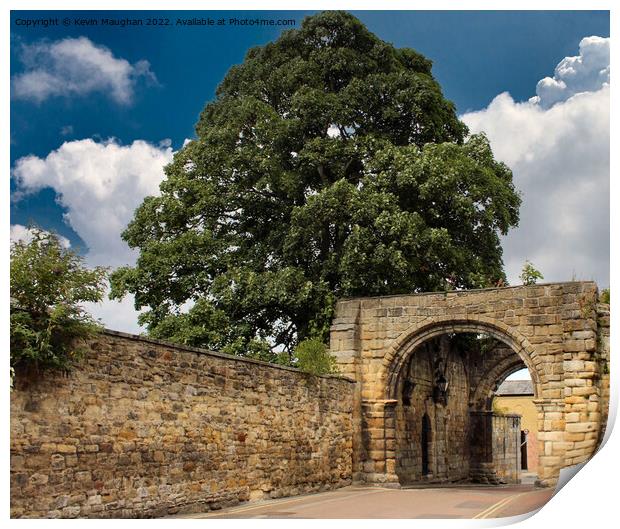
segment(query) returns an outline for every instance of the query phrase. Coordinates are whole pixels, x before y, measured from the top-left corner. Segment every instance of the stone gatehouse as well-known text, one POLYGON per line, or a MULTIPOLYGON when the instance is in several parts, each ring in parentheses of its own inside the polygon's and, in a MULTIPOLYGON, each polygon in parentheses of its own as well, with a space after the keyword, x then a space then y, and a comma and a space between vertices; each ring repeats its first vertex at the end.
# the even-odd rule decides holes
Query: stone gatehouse
POLYGON ((538 414, 539 465, 537 470, 540 485, 555 485, 561 468, 586 461, 598 446, 605 424, 608 404, 609 308, 598 304, 598 288, 592 281, 340 300, 331 329, 331 349, 343 373, 357 381, 353 413, 353 478, 368 482, 403 484, 422 481, 475 479, 494 482, 517 480, 519 435, 518 418, 498 417, 491 408, 494 391, 506 377, 525 366, 531 375, 538 414), (460 336, 486 337, 486 351, 458 348, 460 336))

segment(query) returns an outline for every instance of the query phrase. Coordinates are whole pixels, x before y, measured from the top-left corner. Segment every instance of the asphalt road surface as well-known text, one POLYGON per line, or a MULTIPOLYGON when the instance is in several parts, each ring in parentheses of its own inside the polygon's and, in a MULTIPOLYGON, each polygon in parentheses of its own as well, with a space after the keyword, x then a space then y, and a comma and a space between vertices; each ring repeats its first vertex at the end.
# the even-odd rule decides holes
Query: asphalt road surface
POLYGON ((351 519, 378 518, 495 518, 514 516, 538 510, 551 498, 555 489, 540 489, 529 484, 525 485, 490 487, 474 486, 404 489, 391 489, 379 487, 351 486, 334 491, 251 503, 209 512, 177 516, 183 518, 256 519, 261 518, 351 519))

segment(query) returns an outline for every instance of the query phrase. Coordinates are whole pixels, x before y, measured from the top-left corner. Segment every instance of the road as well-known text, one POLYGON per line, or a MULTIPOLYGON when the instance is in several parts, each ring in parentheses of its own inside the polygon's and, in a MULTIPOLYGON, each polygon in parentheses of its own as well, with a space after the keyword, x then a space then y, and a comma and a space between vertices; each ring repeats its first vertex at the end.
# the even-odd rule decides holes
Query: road
POLYGON ((330 519, 375 518, 496 518, 523 514, 539 509, 553 496, 554 489, 540 489, 528 484, 522 485, 494 487, 468 486, 434 488, 396 489, 362 486, 350 486, 334 491, 252 503, 210 512, 177 516, 181 518, 218 518, 222 519, 261 518, 325 518, 330 519))

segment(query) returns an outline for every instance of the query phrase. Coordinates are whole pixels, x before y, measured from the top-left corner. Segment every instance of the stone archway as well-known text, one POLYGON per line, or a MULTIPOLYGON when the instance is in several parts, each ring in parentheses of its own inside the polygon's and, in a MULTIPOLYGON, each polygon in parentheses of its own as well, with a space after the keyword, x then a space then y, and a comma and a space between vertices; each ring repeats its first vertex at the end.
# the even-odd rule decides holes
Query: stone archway
POLYGON ((397 379, 407 358, 415 348, 430 339, 448 333, 461 333, 486 334, 493 337, 507 345, 518 357, 528 369, 532 377, 535 392, 538 396, 541 376, 545 373, 537 371, 541 363, 537 351, 519 331, 508 327, 504 324, 486 317, 478 316, 471 316, 466 319, 460 319, 447 316, 427 318, 420 324, 416 323, 404 331, 391 345, 387 350, 382 364, 382 368, 378 373, 377 385, 381 388, 385 388, 385 398, 389 400, 396 398, 397 379))
MULTIPOLYGON (((507 377, 523 368, 524 364, 519 356, 507 347, 511 353, 503 355, 496 364, 491 365, 488 369, 481 371, 475 385, 472 389, 470 400, 470 405, 475 409, 482 411, 491 409, 491 401, 497 388, 507 377)), ((538 399, 537 386, 533 383, 534 399, 538 399)), ((533 381, 534 379, 531 373, 528 369, 533 381)))
MULTIPOLYGON (((601 411, 605 409, 600 360, 605 354, 597 350, 597 286, 590 281, 555 284, 343 300, 338 302, 331 332, 331 349, 343 373, 358 381, 354 417, 354 467, 357 479, 369 482, 397 483, 396 466, 395 410, 399 404, 398 380, 404 364, 417 346, 434 337, 447 333, 485 333, 506 344, 528 368, 532 376, 538 414, 540 452, 539 477, 541 484, 554 485, 562 467, 585 461, 592 455, 601 429, 601 411)), ((499 359, 481 374, 473 391, 472 402, 483 402, 495 382, 515 366, 514 360, 499 359)))
MULTIPOLYGON (((516 366, 526 366, 530 370, 534 388, 539 388, 542 374, 536 370, 540 364, 535 348, 518 331, 486 317, 472 316, 465 320, 443 316, 429 318, 419 325, 412 325, 396 339, 386 353, 382 369, 374 382, 385 389, 385 402, 389 404, 386 412, 387 424, 382 436, 394 447, 386 453, 386 467, 393 470, 400 485, 428 481, 461 481, 465 479, 496 483, 519 479, 520 464, 517 452, 519 439, 518 417, 494 416, 489 400, 478 398, 476 391, 490 394, 500 378, 516 366), (417 381, 423 384, 432 376, 427 362, 419 363, 420 350, 439 338, 444 338, 448 335, 485 335, 505 345, 489 352, 491 359, 475 365, 467 365, 459 355, 445 356, 446 370, 451 372, 451 398, 440 404, 435 404, 428 386, 417 393, 418 406, 404 406, 398 401, 402 393, 404 378, 411 372, 411 365, 426 366, 426 372, 417 381), (417 443, 413 442, 417 436, 415 425, 423 412, 425 418, 432 417, 434 434, 432 440, 434 458, 427 477, 417 473, 420 462, 416 455, 417 443), (482 401, 475 407, 476 398, 482 401), (510 447, 507 453, 506 442, 510 447)), ((394 474, 385 478, 394 482, 394 474)))

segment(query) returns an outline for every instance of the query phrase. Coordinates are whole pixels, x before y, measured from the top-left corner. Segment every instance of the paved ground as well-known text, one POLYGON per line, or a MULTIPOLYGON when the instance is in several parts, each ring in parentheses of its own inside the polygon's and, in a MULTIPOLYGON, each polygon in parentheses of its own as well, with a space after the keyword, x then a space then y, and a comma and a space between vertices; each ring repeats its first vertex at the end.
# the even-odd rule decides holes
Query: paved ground
POLYGON ((467 486, 418 489, 390 489, 378 487, 349 486, 335 491, 260 502, 210 512, 181 516, 185 518, 219 518, 223 519, 240 518, 494 518, 518 515, 537 510, 547 502, 553 494, 553 489, 539 489, 527 483, 526 485, 493 487, 467 486))

